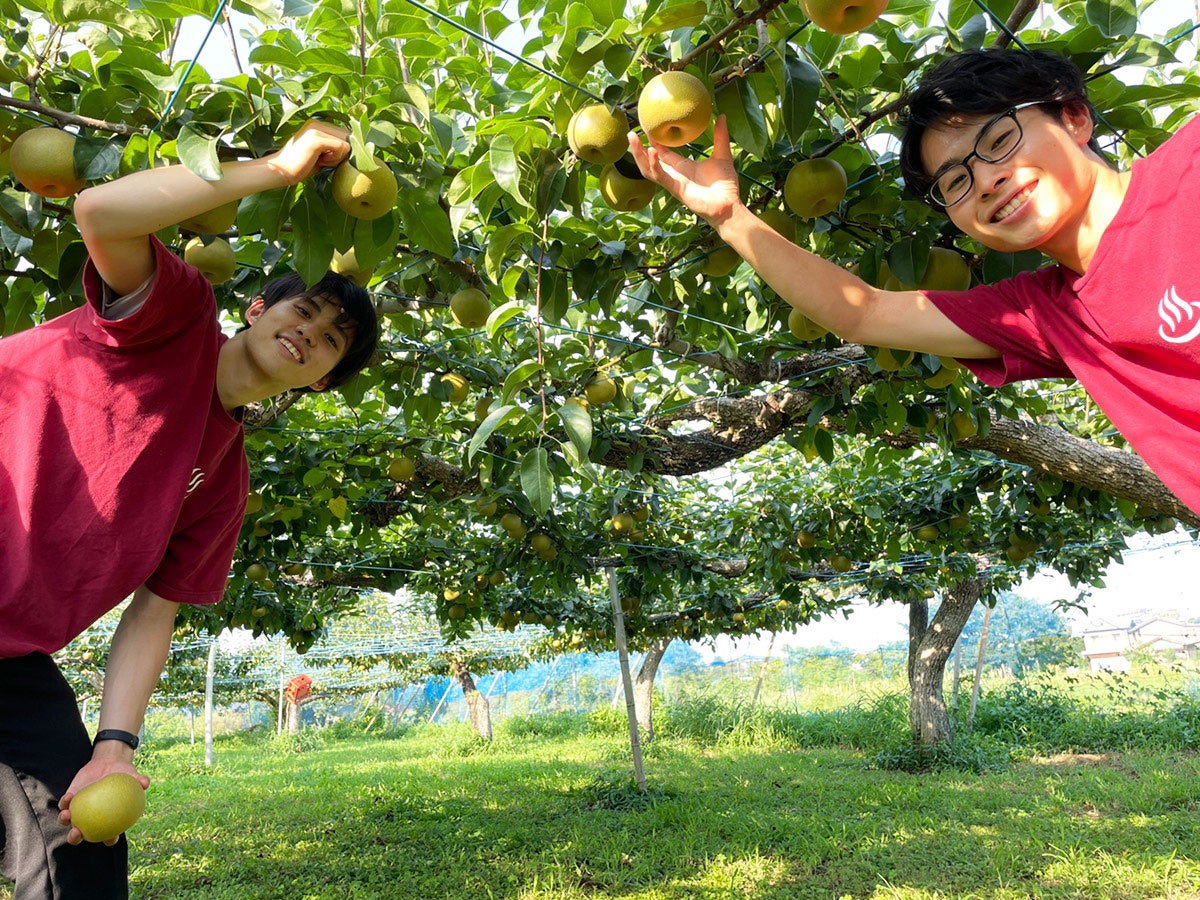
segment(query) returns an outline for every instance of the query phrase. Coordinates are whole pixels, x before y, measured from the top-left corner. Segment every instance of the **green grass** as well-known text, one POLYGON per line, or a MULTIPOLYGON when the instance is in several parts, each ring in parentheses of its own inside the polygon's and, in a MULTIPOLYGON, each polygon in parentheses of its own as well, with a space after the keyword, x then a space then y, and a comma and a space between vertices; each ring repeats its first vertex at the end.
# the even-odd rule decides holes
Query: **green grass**
POLYGON ((648 797, 634 788, 622 734, 609 722, 559 716, 542 728, 525 719, 486 746, 460 727, 419 727, 391 739, 306 734, 300 741, 235 738, 218 741, 216 767, 204 768, 202 746, 183 744, 148 751, 142 765, 154 781, 146 815, 131 834, 134 897, 305 900, 309 898, 632 898, 686 900, 693 898, 1182 898, 1200 895, 1200 757, 1150 752, 1029 759, 981 775, 950 771, 916 775, 876 768, 869 753, 835 746, 799 750, 773 738, 764 749, 740 740, 699 741, 667 735, 647 748, 648 797))

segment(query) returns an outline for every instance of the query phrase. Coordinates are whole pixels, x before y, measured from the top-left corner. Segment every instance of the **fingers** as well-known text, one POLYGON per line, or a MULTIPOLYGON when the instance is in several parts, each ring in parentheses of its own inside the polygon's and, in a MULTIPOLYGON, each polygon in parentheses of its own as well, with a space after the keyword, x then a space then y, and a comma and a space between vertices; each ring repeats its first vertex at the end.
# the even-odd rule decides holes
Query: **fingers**
POLYGON ((732 156, 727 117, 723 114, 718 116, 714 124, 713 148, 712 159, 732 162, 732 156))

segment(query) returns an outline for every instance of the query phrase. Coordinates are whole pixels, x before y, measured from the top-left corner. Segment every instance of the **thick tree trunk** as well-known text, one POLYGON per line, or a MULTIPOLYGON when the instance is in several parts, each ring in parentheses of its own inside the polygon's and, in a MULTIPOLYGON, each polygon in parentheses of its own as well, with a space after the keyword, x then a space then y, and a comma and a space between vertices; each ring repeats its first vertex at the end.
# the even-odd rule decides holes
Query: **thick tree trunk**
POLYGON ((922 600, 910 604, 910 632, 908 670, 911 697, 910 720, 914 745, 921 747, 929 747, 952 740, 953 733, 943 694, 943 683, 946 664, 981 594, 981 585, 978 579, 966 579, 946 593, 940 606, 932 621, 928 621, 928 605, 922 600))
POLYGON ((653 685, 659 665, 672 639, 671 637, 664 637, 652 644, 646 652, 635 678, 634 689, 636 715, 639 727, 644 736, 646 742, 653 741, 652 698, 653 685))
POLYGON ((492 728, 490 718, 490 705, 487 699, 478 690, 471 674, 459 660, 453 660, 451 664, 451 673, 461 686, 472 726, 477 733, 484 739, 488 741, 492 740, 492 728))

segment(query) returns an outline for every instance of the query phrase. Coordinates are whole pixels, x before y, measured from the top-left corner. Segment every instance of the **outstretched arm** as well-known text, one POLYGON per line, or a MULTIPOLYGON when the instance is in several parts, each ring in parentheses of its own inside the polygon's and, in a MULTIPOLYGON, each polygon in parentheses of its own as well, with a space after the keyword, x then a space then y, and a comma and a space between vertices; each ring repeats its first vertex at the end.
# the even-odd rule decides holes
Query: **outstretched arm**
POLYGON ((221 180, 205 181, 181 164, 139 171, 83 191, 77 199, 73 211, 87 250, 103 280, 120 296, 134 291, 154 273, 154 258, 148 236, 164 228, 251 194, 298 183, 323 168, 337 165, 350 154, 345 130, 311 120, 279 150, 263 158, 223 164, 221 180))
MULTIPOLYGON (((99 724, 99 729, 117 729, 136 734, 140 729, 150 697, 158 681, 168 654, 178 605, 160 597, 143 586, 137 590, 122 616, 111 645, 105 679, 99 724)), ((95 745, 92 758, 77 774, 59 803, 61 822, 70 825, 69 803, 78 791, 109 774, 123 772, 137 777, 145 790, 150 781, 133 766, 133 749, 119 741, 102 741, 95 745)), ((82 834, 73 827, 67 841, 75 845, 82 840, 82 834)))
POLYGON ((630 150, 644 177, 657 182, 694 212, 708 221, 723 239, 747 261, 782 298, 822 326, 852 342, 969 358, 995 357, 996 351, 960 330, 919 291, 882 291, 847 271, 799 247, 776 232, 750 211, 740 199, 737 173, 732 158, 727 124, 723 115, 715 121, 713 154, 705 160, 692 160, 653 142, 647 147, 631 133, 630 150))

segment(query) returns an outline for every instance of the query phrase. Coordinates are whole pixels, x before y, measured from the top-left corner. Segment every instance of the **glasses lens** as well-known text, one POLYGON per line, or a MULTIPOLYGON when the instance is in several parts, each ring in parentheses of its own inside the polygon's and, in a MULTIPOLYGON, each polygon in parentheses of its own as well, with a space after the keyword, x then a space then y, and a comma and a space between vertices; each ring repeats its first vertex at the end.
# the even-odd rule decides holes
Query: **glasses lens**
POLYGON ((962 199, 970 189, 972 178, 971 172, 966 165, 960 164, 945 171, 936 181, 931 191, 934 200, 944 206, 950 206, 962 199))
POLYGON ((991 123, 981 134, 976 145, 976 154, 982 159, 989 162, 1001 161, 1014 151, 1020 142, 1023 133, 1013 113, 991 123))

